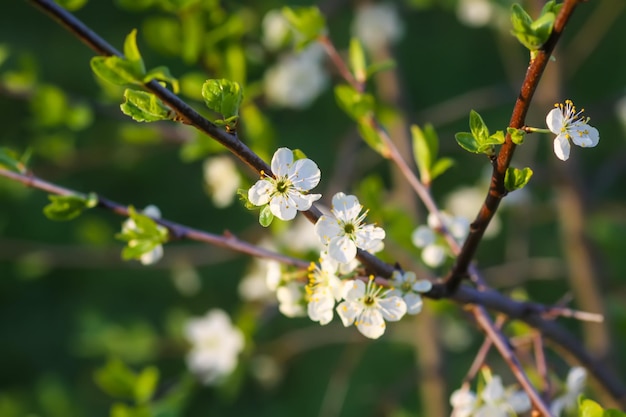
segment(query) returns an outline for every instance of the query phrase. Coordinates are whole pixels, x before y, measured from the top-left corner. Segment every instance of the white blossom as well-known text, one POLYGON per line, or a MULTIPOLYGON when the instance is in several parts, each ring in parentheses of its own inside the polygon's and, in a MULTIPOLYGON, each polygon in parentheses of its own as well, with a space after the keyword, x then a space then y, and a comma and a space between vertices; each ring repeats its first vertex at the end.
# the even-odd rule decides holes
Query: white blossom
POLYGON ((336 310, 345 327, 355 324, 357 328, 364 336, 374 339, 378 338, 384 333, 386 326, 385 320, 390 321, 399 321, 406 313, 407 307, 403 299, 397 296, 389 295, 389 291, 375 283, 372 276, 366 285, 362 280, 351 280, 344 282, 342 287, 344 301, 337 306, 336 310))
POLYGON ((379 248, 385 236, 385 232, 382 228, 369 224, 362 224, 368 212, 361 213, 363 208, 356 196, 348 195, 341 192, 332 197, 332 213, 320 217, 315 226, 316 234, 327 247, 328 255, 340 263, 349 263, 356 257, 358 247, 367 251, 379 248))
POLYGON ((494 7, 490 0, 460 0, 457 5, 456 14, 459 21, 471 27, 482 27, 488 24, 492 19, 494 12, 494 7))
POLYGON ((254 258, 250 269, 242 279, 238 287, 238 291, 241 297, 248 301, 267 301, 275 299, 275 292, 279 285, 282 275, 280 263, 276 261, 257 258, 254 258))
MULTIPOLYGON (((461 187, 456 189, 447 196, 445 202, 445 209, 457 219, 464 219, 456 221, 457 227, 464 227, 465 229, 466 225, 460 222, 467 223, 467 219, 475 217, 483 203, 485 199, 487 186, 483 187, 474 186, 472 187, 461 187)), ((491 238, 497 236, 502 227, 502 223, 497 211, 487 227, 484 234, 484 238, 491 238)), ((502 201, 501 206, 511 203, 511 196, 515 198, 523 196, 525 188, 512 193, 508 194, 506 199, 502 201)))
POLYGON ((276 294, 279 304, 279 311, 286 316, 291 318, 305 316, 306 314, 305 304, 306 306, 304 285, 301 284, 295 281, 291 281, 283 285, 279 286, 276 292, 276 294))
POLYGON ((554 109, 549 112, 546 118, 546 123, 550 131, 557 135, 554 141, 554 151, 557 157, 564 161, 569 158, 570 150, 570 141, 576 145, 582 147, 595 147, 599 141, 599 133, 597 129, 588 125, 589 119, 583 116, 584 109, 578 111, 571 100, 566 100, 564 104, 560 103, 556 104, 554 109))
POLYGON ((229 317, 224 311, 217 309, 212 309, 203 317, 190 319, 186 324, 184 329, 185 335, 191 344, 191 348, 187 356, 187 364, 190 370, 199 377, 204 384, 217 384, 236 369, 239 354, 244 348, 244 337, 241 331, 232 325, 229 317))
POLYGON ((308 107, 321 94, 328 84, 328 77, 323 66, 323 50, 321 45, 314 43, 298 54, 285 55, 279 59, 278 63, 267 70, 264 77, 265 94, 268 101, 274 105, 297 109, 302 109, 308 107))
POLYGON ((421 312, 423 305, 422 296, 419 294, 428 292, 432 287, 432 283, 427 280, 418 280, 415 273, 410 271, 404 272, 396 271, 393 272, 390 282, 393 288, 389 295, 394 295, 403 298, 407 306, 407 314, 413 315, 421 312))
POLYGON ((274 51, 284 46, 289 36, 291 29, 289 23, 279 9, 272 9, 265 14, 262 21, 262 43, 270 50, 274 51))
POLYGON ((309 282, 306 288, 308 295, 308 301, 307 312, 310 319, 324 325, 328 323, 332 320, 335 303, 341 299, 342 295, 342 282, 337 275, 338 263, 328 256, 327 252, 322 252, 319 266, 313 263, 311 264, 309 276, 309 282))
POLYGON ((554 399, 550 406, 550 410, 553 416, 560 417, 563 410, 569 410, 574 409, 577 405, 578 396, 583 393, 585 387, 587 372, 585 368, 581 367, 574 367, 570 369, 567 377, 564 391, 561 395, 554 399))
POLYGON ((404 26, 399 16, 395 5, 391 3, 367 3, 357 9, 355 17, 352 26, 352 31, 353 35, 359 38, 368 49, 375 50, 398 41, 404 33, 404 26))
MULTIPOLYGON (((163 255, 163 249, 162 245, 156 245, 151 251, 143 253, 140 258, 140 262, 144 265, 150 265, 155 263, 161 259, 163 255)), ((146 216, 157 219, 161 217, 161 213, 157 206, 149 205, 141 212, 146 216)), ((122 225, 122 232, 130 230, 136 230, 137 226, 135 222, 132 218, 127 218, 122 225)), ((131 247, 137 244, 132 240, 127 243, 131 247)), ((164 229, 162 225, 157 225, 157 228, 164 229)))
POLYGON ((248 191, 248 199, 253 205, 262 206, 268 204, 273 215, 282 220, 292 220, 296 215, 297 211, 307 211, 314 202, 320 198, 322 194, 309 194, 307 192, 319 184, 321 173, 314 161, 306 158, 294 161, 293 152, 287 148, 280 148, 274 153, 271 163, 271 168, 276 178, 266 176, 255 183, 248 191))
POLYGON ((231 158, 225 155, 221 155, 206 159, 203 164, 204 182, 215 206, 219 208, 223 208, 229 206, 233 201, 241 182, 240 177, 235 164, 231 158))
POLYGON ((470 390, 466 386, 453 392, 450 399, 450 403, 453 408, 451 415, 451 417, 470 417, 476 407, 477 403, 477 398, 475 394, 470 390))
POLYGON ((524 391, 516 390, 510 388, 505 391, 500 376, 494 375, 490 381, 484 387, 480 395, 482 402, 480 406, 472 415, 475 417, 508 417, 513 413, 517 414, 527 412, 531 407, 530 399, 524 391))

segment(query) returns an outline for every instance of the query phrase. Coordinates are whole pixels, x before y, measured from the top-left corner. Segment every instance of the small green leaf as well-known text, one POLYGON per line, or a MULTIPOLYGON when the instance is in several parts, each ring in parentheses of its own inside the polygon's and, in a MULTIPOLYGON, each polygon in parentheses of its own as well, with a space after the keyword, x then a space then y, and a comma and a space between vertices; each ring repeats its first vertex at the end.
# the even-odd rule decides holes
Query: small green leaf
POLYGON ((461 147, 469 152, 476 153, 480 153, 480 145, 472 134, 467 132, 460 132, 455 134, 455 138, 457 142, 461 147))
POLYGON ((479 113, 471 109, 470 116, 470 128, 471 132, 477 141, 478 143, 482 144, 489 139, 489 131, 485 123, 479 113))
POLYGON ((154 79, 160 81, 169 83, 172 87, 172 91, 176 94, 179 92, 180 88, 178 80, 172 76, 168 68, 164 66, 159 66, 148 71, 143 80, 144 83, 147 83, 154 79))
POLYGON ((270 209, 269 204, 264 206, 263 207, 260 212, 259 218, 259 222, 262 227, 266 227, 270 226, 274 218, 274 216, 270 209))
POLYGON ((365 54, 361 43, 358 38, 354 37, 350 40, 349 54, 350 60, 350 65, 355 78, 359 83, 363 83, 367 80, 366 63, 365 54))
POLYGON ((482 144, 483 145, 500 145, 504 143, 505 141, 505 137, 503 131, 496 131, 496 132, 488 137, 482 144))
POLYGON ((434 161, 437 157, 438 149, 439 145, 437 136, 432 125, 426 125, 423 131, 418 125, 412 125, 411 129, 413 148, 413 152, 414 160, 419 171, 422 182, 429 184, 432 180, 432 176, 431 171, 434 161))
POLYGON ((0 147, 0 166, 8 170, 18 173, 23 173, 25 170, 25 166, 20 160, 18 153, 8 148, 4 147, 0 147))
POLYGON ((357 92, 353 87, 345 84, 341 84, 336 86, 334 90, 336 100, 339 106, 348 116, 357 121, 369 115, 374 111, 375 103, 374 97, 370 94, 357 92))
POLYGON ((293 156, 295 161, 302 159, 307 159, 307 157, 306 155, 301 149, 297 148, 292 150, 293 156))
POLYGON ((141 84, 144 74, 142 73, 138 73, 134 64, 123 58, 115 56, 106 57, 98 56, 91 59, 90 64, 93 71, 97 76, 103 80, 116 85, 141 84))
POLYGON ((532 52, 537 51, 548 39, 551 34, 559 7, 554 4, 554 2, 550 2, 543 7, 540 17, 536 20, 533 20, 523 8, 518 4, 513 4, 511 8, 511 22, 513 28, 511 32, 518 40, 521 43, 532 52))
POLYGON ((76 11, 83 7, 87 2, 89 0, 55 0, 59 5, 69 11, 76 11))
POLYGON ((137 212, 131 205, 128 209, 129 219, 123 223, 122 232, 116 235, 117 239, 127 242, 127 246, 122 250, 122 258, 126 260, 133 259, 141 259, 142 255, 150 252, 168 240, 168 230, 164 227, 158 224, 150 217, 144 214, 137 212))
POLYGON ((439 158, 433 165, 431 169, 431 181, 435 179, 444 173, 455 164, 454 160, 450 158, 439 158))
POLYGON ((227 126, 234 129, 239 116, 239 110, 243 97, 241 86, 236 82, 225 79, 209 79, 203 84, 202 91, 202 95, 205 101, 206 106, 211 110, 222 115, 224 121, 227 126))
POLYGON ((314 6, 310 7, 296 7, 298 8, 283 7, 282 11, 283 15, 298 34, 297 48, 301 49, 324 33, 326 24, 324 16, 321 13, 318 7, 314 6))
POLYGON ((130 369, 119 359, 110 359, 104 367, 97 369, 94 373, 94 379, 97 385, 106 393, 115 398, 131 400, 135 398, 135 386, 137 378, 136 374, 130 369))
POLYGON ((579 417, 603 417, 605 413, 603 408, 596 402, 589 399, 585 399, 582 395, 579 399, 579 417))
POLYGON ((240 188, 236 191, 240 201, 244 202, 244 207, 248 210, 255 210, 259 207, 255 205, 250 202, 248 198, 248 190, 246 189, 240 188))
POLYGON ((125 39, 124 46, 124 55, 127 61, 132 64, 137 74, 145 75, 145 66, 137 45, 137 30, 133 29, 125 39))
POLYGON ((76 218, 81 214, 83 210, 97 206, 98 200, 97 195, 91 193, 85 197, 76 195, 61 196, 53 195, 49 195, 50 202, 43 210, 45 216, 51 220, 58 221, 67 221, 76 218))
POLYGON ((368 79, 378 73, 393 69, 396 67, 396 63, 393 59, 384 60, 379 62, 372 63, 367 69, 366 74, 366 78, 368 79))
POLYGON ((519 129, 508 127, 506 132, 510 135, 511 139, 515 144, 520 145, 524 142, 526 131, 519 129))
POLYGON ((385 157, 388 152, 388 150, 381 137, 378 131, 371 125, 371 121, 368 119, 364 119, 358 123, 358 130, 361 136, 368 145, 375 151, 385 157))
POLYGON ((126 89, 124 93, 124 103, 120 105, 122 112, 139 122, 152 122, 160 120, 170 120, 175 117, 175 113, 158 98, 154 94, 143 91, 130 89, 126 89))
POLYGON ((150 366, 143 369, 141 373, 137 376, 134 392, 135 401, 140 404, 148 402, 153 397, 159 378, 159 372, 157 368, 153 366, 150 366))
POLYGON ((520 170, 516 168, 510 167, 506 171, 504 184, 507 191, 511 192, 515 190, 523 188, 529 181, 533 174, 533 171, 527 167, 520 170))

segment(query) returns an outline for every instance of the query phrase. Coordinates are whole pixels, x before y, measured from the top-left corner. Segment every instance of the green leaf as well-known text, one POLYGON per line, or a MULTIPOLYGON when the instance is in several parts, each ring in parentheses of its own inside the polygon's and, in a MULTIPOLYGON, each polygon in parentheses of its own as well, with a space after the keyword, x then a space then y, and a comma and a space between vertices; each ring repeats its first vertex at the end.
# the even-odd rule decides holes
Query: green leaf
POLYGON ((144 74, 136 72, 136 67, 134 64, 123 58, 115 56, 105 57, 98 56, 91 59, 90 64, 93 71, 97 76, 103 80, 116 85, 141 84, 144 74))
POLYGON ((511 139, 515 144, 520 145, 524 142, 526 131, 519 129, 508 127, 506 132, 510 135, 511 139))
POLYGON ((349 53, 350 61, 350 65, 355 78, 357 82, 364 83, 367 79, 366 65, 366 60, 364 51, 361 43, 358 38, 354 37, 350 41, 349 53))
POLYGON ((50 202, 43 210, 45 216, 51 220, 58 221, 67 221, 77 217, 86 209, 95 207, 98 203, 98 199, 96 195, 92 193, 85 197, 76 195, 63 196, 49 195, 50 202))
POLYGON ((168 68, 164 66, 160 66, 149 70, 143 79, 143 83, 147 83, 154 79, 160 81, 169 83, 172 87, 172 91, 176 94, 179 92, 180 88, 178 80, 172 76, 168 68))
POLYGON ((418 125, 412 125, 411 129, 413 148, 413 152, 414 160, 419 171, 422 182, 429 184, 432 180, 432 176, 431 172, 434 161, 437 157, 439 144, 439 141, 435 131, 432 125, 426 125, 423 131, 418 125))
POLYGON ((244 207, 248 210, 257 210, 259 207, 251 203, 248 198, 248 189, 239 188, 237 191, 237 195, 238 195, 240 201, 244 202, 244 207))
POLYGON ((471 109, 470 114, 470 129, 477 142, 481 145, 488 140, 489 136, 489 131, 485 123, 479 113, 471 109))
POLYGON ((137 37, 137 30, 133 29, 127 36, 124 43, 124 55, 127 61, 132 64, 137 74, 141 75, 145 74, 145 66, 137 45, 136 39, 137 37))
POLYGON ((122 232, 116 235, 117 239, 127 242, 127 246, 122 250, 122 258, 126 260, 133 259, 141 259, 142 255, 150 252, 168 240, 168 229, 156 223, 153 219, 146 215, 138 212, 131 206, 128 208, 129 220, 125 221, 122 227, 122 232))
POLYGON ((367 80, 377 73, 386 71, 392 69, 396 68, 396 63, 393 59, 389 59, 378 62, 373 63, 367 68, 366 75, 367 80))
POLYGON ((488 137, 482 144, 483 145, 500 145, 504 143, 505 141, 505 137, 503 131, 498 131, 488 137))
POLYGON ((469 152, 476 153, 480 153, 481 148, 475 137, 471 133, 465 132, 460 132, 455 134, 455 138, 457 142, 461 147, 469 152))
POLYGON ((31 110, 34 116, 36 124, 43 127, 57 127, 65 124, 67 112, 69 108, 66 94, 58 87, 51 85, 40 85, 33 97, 30 104, 31 110))
POLYGON ((239 110, 243 97, 242 89, 239 83, 224 79, 209 79, 203 84, 202 91, 202 95, 205 101, 206 106, 211 110, 222 115, 224 121, 227 127, 234 129, 238 120, 239 110))
POLYGON ((529 181, 533 174, 533 171, 527 167, 520 170, 516 168, 510 167, 506 171, 504 184, 507 191, 511 192, 515 190, 523 188, 529 181))
POLYGON ((305 152, 298 148, 292 150, 293 156, 295 161, 302 159, 307 159, 305 152))
POLYGON ((270 209, 269 204, 264 206, 263 207, 260 212, 259 218, 259 222, 261 226, 266 227, 270 226, 274 218, 274 216, 270 209))
POLYGON ((283 7, 282 11, 283 15, 298 34, 297 48, 301 49, 324 33, 326 24, 324 16, 320 12, 319 8, 315 6, 309 7, 299 7, 293 8, 287 7, 283 7))
POLYGON ((160 120, 170 120, 175 117, 175 113, 156 96, 154 94, 143 91, 130 89, 126 89, 124 93, 124 103, 120 105, 122 112, 138 122, 152 122, 160 120))
POLYGON ((441 158, 436 161, 433 165, 431 169, 431 181, 435 179, 444 173, 455 164, 454 160, 446 157, 447 158, 441 158))
POLYGON ((97 369, 94 373, 94 379, 96 384, 106 393, 115 398, 131 400, 135 398, 135 386, 137 379, 137 375, 119 359, 110 359, 104 367, 97 369))
POLYGON ((4 147, 0 147, 0 166, 10 171, 18 173, 23 173, 25 170, 25 166, 21 161, 18 153, 8 148, 4 147))
POLYGON ((59 5, 69 11, 76 11, 83 7, 87 2, 89 0, 55 0, 59 5))
POLYGON ((334 91, 337 102, 339 106, 348 116, 357 121, 369 115, 374 111, 375 103, 374 97, 370 94, 359 92, 352 87, 346 84, 342 84, 335 87, 334 91))
POLYGON ((511 8, 511 22, 513 28, 511 32, 518 40, 521 43, 532 52, 538 50, 548 39, 551 34, 559 7, 554 4, 554 2, 550 2, 543 7, 540 17, 536 20, 533 20, 523 8, 518 4, 513 4, 511 8))
POLYGON ((368 119, 364 119, 358 123, 358 130, 361 136, 368 145, 375 151, 385 157, 388 152, 387 148, 384 143, 378 131, 371 125, 371 121, 368 119))
POLYGON ((140 404, 148 402, 153 396, 156 389, 159 378, 159 372, 157 368, 153 366, 150 366, 143 369, 141 373, 137 377, 134 392, 135 401, 140 404))

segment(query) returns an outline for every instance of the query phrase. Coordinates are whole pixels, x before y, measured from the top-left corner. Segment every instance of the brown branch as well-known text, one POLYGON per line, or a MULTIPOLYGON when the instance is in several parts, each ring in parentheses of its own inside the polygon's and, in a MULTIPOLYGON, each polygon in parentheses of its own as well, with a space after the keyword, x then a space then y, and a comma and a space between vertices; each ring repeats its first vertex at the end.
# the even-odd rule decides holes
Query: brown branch
MULTIPOLYGON (((456 261, 454 266, 446 278, 447 287, 450 292, 454 292, 459 286, 461 282, 467 275, 468 268, 476 252, 485 231, 496 211, 502 199, 506 194, 504 183, 505 173, 511 162, 516 147, 508 133, 506 139, 497 156, 492 162, 493 166, 493 171, 487 196, 475 220, 471 225, 470 232, 456 261)), ((556 44, 580 0, 565 0, 555 22, 552 34, 530 63, 513 110, 509 126, 518 129, 525 125, 525 118, 529 108, 534 94, 556 44)))

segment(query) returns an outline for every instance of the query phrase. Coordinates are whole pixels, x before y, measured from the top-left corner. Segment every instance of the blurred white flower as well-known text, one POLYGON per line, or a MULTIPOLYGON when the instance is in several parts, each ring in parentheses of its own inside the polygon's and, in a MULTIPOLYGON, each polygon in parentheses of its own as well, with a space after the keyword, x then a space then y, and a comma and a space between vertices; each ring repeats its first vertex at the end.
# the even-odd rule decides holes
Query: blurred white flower
POLYGON ((305 306, 306 306, 304 285, 298 282, 292 281, 284 285, 279 286, 276 292, 276 294, 279 304, 279 311, 287 317, 299 317, 304 316, 307 314, 305 306))
MULTIPOLYGON (((163 249, 162 245, 156 245, 151 251, 143 253, 140 258, 140 262, 144 265, 150 265, 155 263, 163 257, 163 249)), ((140 213, 150 217, 157 219, 161 217, 161 213, 157 206, 149 205, 140 213)), ((127 218, 122 225, 122 232, 129 230, 137 230, 137 225, 132 218, 127 218)), ((132 240, 128 242, 128 246, 135 246, 132 240)), ((162 226, 157 224, 157 228, 166 229, 162 226)))
MULTIPOLYGON (((411 236, 412 241, 415 246, 422 249, 421 256, 424 263, 431 268, 435 268, 441 266, 445 260, 446 256, 449 252, 447 244, 437 231, 442 226, 439 220, 434 214, 429 214, 427 220, 429 225, 421 225, 414 230, 411 236)), ((463 243, 469 231, 469 222, 464 217, 454 217, 442 211, 440 215, 447 229, 459 244, 463 243)))
POLYGON ((583 393, 586 382, 587 372, 585 368, 581 367, 572 367, 569 372, 566 381, 565 389, 561 396, 554 399, 550 406, 551 414, 557 417, 561 415, 563 410, 573 410, 577 405, 578 396, 583 393))
POLYGON ((204 162, 203 167, 204 179, 207 190, 215 206, 219 208, 223 208, 229 206, 234 200, 237 190, 240 186, 240 177, 233 159, 225 155, 215 156, 216 157, 207 158, 204 162))
POLYGON ((191 348, 186 358, 188 367, 193 373, 197 375, 204 384, 217 384, 236 369, 239 354, 244 348, 244 337, 241 331, 232 325, 230 318, 224 311, 217 309, 212 309, 203 317, 190 319, 186 324, 184 329, 185 335, 191 344, 191 348))
POLYGON ((275 51, 284 46, 289 38, 289 36, 291 29, 289 24, 279 9, 272 9, 266 13, 262 21, 262 44, 270 50, 275 51))
POLYGON ((475 394, 467 387, 463 387, 453 392, 450 399, 450 403, 453 408, 452 412, 451 417, 470 417, 475 409, 477 403, 477 399, 475 394))
POLYGON ((244 300, 251 301, 273 301, 275 298, 275 292, 281 280, 281 272, 280 263, 272 260, 267 260, 258 258, 254 258, 250 268, 239 284, 238 289, 239 294, 244 300))
POLYGON ((278 246, 283 247, 287 247, 290 251, 294 251, 300 253, 314 252, 318 253, 322 251, 324 247, 315 233, 314 224, 310 222, 305 216, 299 216, 294 220, 293 225, 280 234, 276 239, 278 246))
POLYGON ((510 388, 505 391, 500 376, 494 375, 483 389, 480 396, 482 400, 482 404, 475 412, 472 416, 479 417, 509 417, 512 412, 516 414, 523 413, 531 409, 531 404, 530 399, 524 391, 516 390, 510 388))
POLYGON ((313 263, 311 264, 309 276, 309 282, 306 287, 308 295, 308 303, 307 310, 309 318, 313 321, 318 321, 322 326, 332 321, 335 302, 340 300, 342 296, 342 282, 337 275, 338 263, 328 256, 326 251, 321 253, 319 266, 313 263))
MULTIPOLYGON (((476 217, 480 208, 485 200, 487 188, 476 187, 461 187, 456 189, 447 196, 444 206, 454 216, 467 219, 472 219, 476 217)), ((502 225, 500 218, 497 213, 491 220, 484 234, 484 238, 491 238, 497 236, 501 229, 502 225)), ((510 198, 507 196, 502 202, 507 202, 510 198)), ((517 192, 510 195, 517 195, 517 192)))
POLYGON ((323 50, 320 44, 313 43, 300 53, 287 55, 280 58, 278 63, 267 70, 264 77, 265 94, 268 101, 274 105, 297 109, 302 109, 307 107, 321 94, 328 84, 328 77, 323 66, 323 50))
POLYGON ((406 314, 407 308, 406 304, 402 298, 394 295, 390 295, 390 290, 384 288, 375 283, 372 277, 367 284, 360 280, 353 280, 345 281, 342 288, 344 301, 337 306, 336 310, 342 321, 345 327, 355 324, 358 330, 365 336, 372 339, 376 339, 384 334, 386 326, 385 320, 390 321, 398 321, 406 314))
POLYGON ((427 280, 418 280, 414 272, 408 271, 403 273, 397 270, 393 272, 390 282, 393 288, 389 295, 392 296, 399 296, 404 300, 407 306, 407 314, 414 315, 422 311, 423 302, 420 294, 428 292, 432 287, 432 283, 427 280))
POLYGON ((358 37, 369 50, 375 50, 396 42, 404 35, 404 26, 394 4, 390 3, 367 3, 357 9, 355 19, 352 24, 352 32, 354 36, 358 37))
POLYGON ((487 25, 493 17, 494 11, 494 7, 490 0, 460 0, 457 5, 456 13, 458 20, 470 27, 481 27, 487 25))
POLYGON ((599 141, 599 133, 597 129, 588 125, 589 119, 583 116, 584 109, 578 111, 571 100, 566 100, 565 103, 557 103, 554 108, 548 114, 546 118, 546 123, 550 131, 557 135, 553 144, 555 155, 560 159, 564 161, 569 158, 570 150, 570 141, 576 145, 582 147, 595 147, 599 141))

